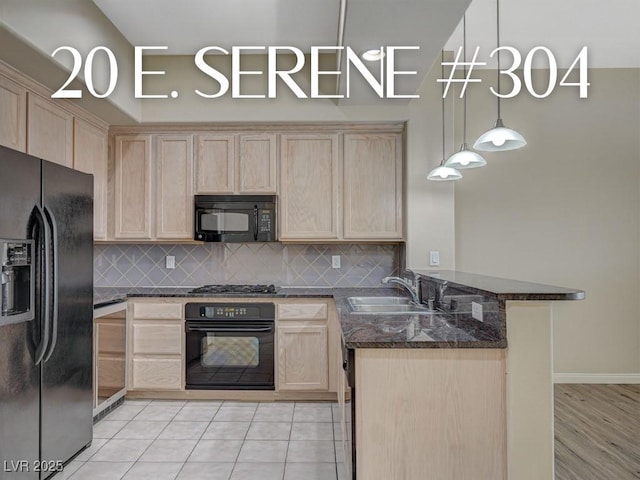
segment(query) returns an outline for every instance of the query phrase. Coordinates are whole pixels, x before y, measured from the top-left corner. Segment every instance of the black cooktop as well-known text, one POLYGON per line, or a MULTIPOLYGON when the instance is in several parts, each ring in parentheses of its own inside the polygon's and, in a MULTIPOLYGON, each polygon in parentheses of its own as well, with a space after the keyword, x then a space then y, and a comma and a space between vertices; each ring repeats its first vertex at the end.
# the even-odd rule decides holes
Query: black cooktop
POLYGON ((276 287, 272 284, 268 285, 207 285, 191 290, 190 293, 214 293, 243 294, 276 294, 276 287))

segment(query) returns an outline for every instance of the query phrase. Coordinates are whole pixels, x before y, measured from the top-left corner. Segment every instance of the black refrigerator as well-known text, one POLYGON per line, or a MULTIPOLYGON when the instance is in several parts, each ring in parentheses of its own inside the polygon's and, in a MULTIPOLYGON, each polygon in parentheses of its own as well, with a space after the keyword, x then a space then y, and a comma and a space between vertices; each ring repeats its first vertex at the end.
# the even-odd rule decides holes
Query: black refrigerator
POLYGON ((93 251, 93 182, 92 176, 0 146, 0 262, 1 266, 0 311, 0 480, 45 479, 92 442, 92 435, 93 251))

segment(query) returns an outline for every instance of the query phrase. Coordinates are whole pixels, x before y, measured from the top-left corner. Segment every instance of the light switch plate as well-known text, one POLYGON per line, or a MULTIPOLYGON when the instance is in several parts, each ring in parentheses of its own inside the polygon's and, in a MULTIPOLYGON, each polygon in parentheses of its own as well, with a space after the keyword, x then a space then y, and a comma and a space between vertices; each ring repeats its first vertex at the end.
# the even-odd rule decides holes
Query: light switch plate
POLYGON ((175 256, 166 256, 166 268, 169 269, 174 269, 176 268, 175 261, 175 256))
POLYGON ((432 266, 439 266, 440 264, 440 256, 439 251, 430 251, 429 254, 429 265, 432 266))
POLYGON ((331 257, 332 261, 332 268, 336 269, 341 268, 341 259, 340 255, 334 255, 331 257))
POLYGON ((483 308, 482 304, 476 302, 472 302, 472 317, 477 320, 483 322, 483 308))

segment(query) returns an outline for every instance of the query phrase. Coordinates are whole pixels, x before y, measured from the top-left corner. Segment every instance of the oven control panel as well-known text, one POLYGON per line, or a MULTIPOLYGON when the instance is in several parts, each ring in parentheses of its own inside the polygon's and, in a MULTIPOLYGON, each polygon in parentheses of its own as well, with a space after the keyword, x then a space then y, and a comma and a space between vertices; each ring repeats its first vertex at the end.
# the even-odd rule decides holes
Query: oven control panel
POLYGON ((275 305, 272 303, 187 303, 185 306, 185 314, 186 320, 226 320, 230 319, 243 320, 273 320, 275 317, 275 305))

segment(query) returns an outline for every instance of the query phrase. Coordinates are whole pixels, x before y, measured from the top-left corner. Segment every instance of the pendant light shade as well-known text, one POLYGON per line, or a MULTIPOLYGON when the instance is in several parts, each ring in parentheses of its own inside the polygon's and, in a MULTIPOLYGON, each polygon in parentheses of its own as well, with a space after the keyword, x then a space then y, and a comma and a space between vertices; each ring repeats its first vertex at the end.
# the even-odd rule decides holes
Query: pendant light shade
POLYGON ((505 151, 517 149, 524 147, 527 143, 523 136, 515 130, 505 127, 501 118, 498 118, 494 127, 483 134, 478 138, 474 145, 474 148, 481 151, 505 151))
POLYGON ((445 163, 445 166, 460 169, 465 169, 481 167, 486 165, 487 163, 483 157, 477 153, 472 151, 467 148, 467 144, 463 143, 460 150, 449 157, 445 163))
POLYGON ((432 170, 428 175, 428 180, 437 181, 447 181, 462 179, 462 175, 457 169, 443 165, 444 161, 441 165, 432 170))
MULTIPOLYGON (((445 165, 445 112, 444 89, 444 84, 443 82, 442 93, 442 155, 442 160, 439 166, 429 172, 427 179, 433 181, 450 181, 462 178, 462 174, 454 168, 445 165)), ((442 78, 444 78, 444 49, 441 52, 441 60, 442 78)))
MULTIPOLYGON (((466 141, 467 135, 467 95, 465 91, 463 98, 463 142, 460 150, 449 157, 445 163, 445 167, 450 167, 458 169, 462 169, 475 168, 485 166, 487 162, 485 160, 482 156, 468 149, 466 141)), ((463 73, 465 79, 467 77, 466 66, 466 12, 463 18, 463 64, 464 66, 463 73)))
MULTIPOLYGON (((500 95, 501 91, 500 86, 501 71, 500 64, 500 50, 497 50, 497 103, 497 119, 493 128, 482 134, 474 144, 474 149, 482 151, 506 151, 518 149, 524 147, 527 143, 523 136, 515 130, 505 127, 502 120, 501 115, 500 95)), ((500 1, 496 0, 496 26, 497 48, 500 49, 500 1)))

